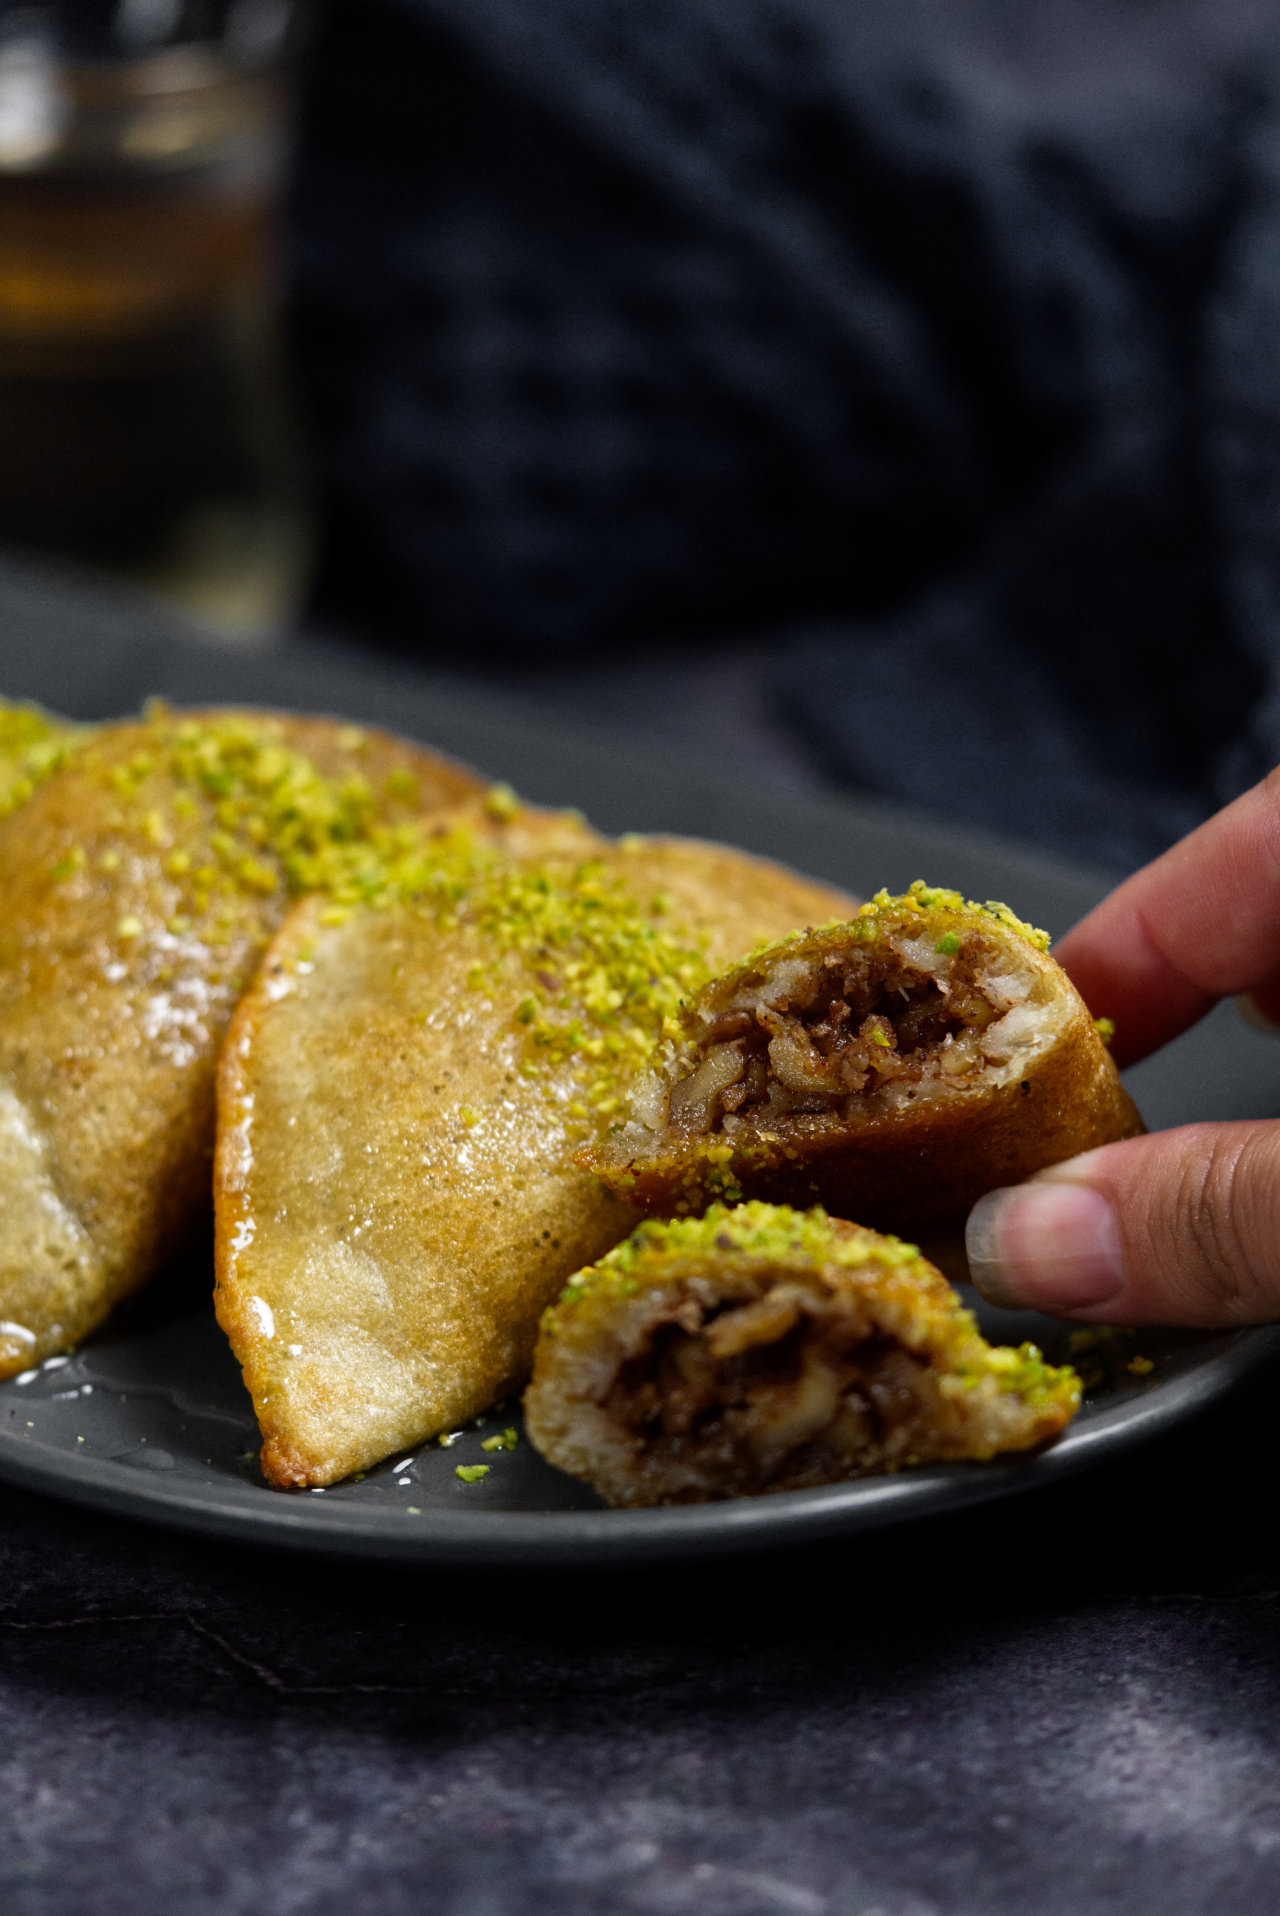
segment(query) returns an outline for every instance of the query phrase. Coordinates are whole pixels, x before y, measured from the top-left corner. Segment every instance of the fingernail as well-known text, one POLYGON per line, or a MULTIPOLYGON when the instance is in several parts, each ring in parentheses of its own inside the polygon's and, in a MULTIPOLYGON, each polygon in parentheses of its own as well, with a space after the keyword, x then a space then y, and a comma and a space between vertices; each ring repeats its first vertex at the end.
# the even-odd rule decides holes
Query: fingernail
POLYGON ((1123 1282, 1121 1235, 1115 1213, 1104 1195, 1088 1186, 1069 1183, 1034 1183, 989 1192, 971 1211, 966 1231, 966 1249, 974 1283, 985 1298, 1004 1309, 1037 1309, 1060 1314, 1103 1304, 1118 1294, 1123 1282))

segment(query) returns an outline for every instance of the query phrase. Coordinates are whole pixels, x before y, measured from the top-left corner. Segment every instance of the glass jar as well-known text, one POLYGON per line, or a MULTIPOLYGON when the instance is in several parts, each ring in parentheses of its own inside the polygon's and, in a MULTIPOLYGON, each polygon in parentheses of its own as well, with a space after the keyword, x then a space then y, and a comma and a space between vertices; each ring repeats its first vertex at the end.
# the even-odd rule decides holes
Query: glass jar
POLYGON ((276 224, 288 129, 282 56, 298 22, 287 0, 119 0, 108 5, 66 0, 58 5, 0 6, 0 541, 121 575, 231 638, 261 642, 292 622, 307 578, 309 538, 304 484, 282 353, 276 260, 276 224))

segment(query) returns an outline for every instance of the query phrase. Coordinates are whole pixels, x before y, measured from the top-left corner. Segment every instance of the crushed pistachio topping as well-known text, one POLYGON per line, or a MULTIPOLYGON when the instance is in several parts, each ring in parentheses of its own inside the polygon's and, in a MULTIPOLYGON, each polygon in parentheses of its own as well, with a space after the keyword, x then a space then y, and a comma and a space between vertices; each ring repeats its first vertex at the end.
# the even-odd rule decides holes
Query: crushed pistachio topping
POLYGON ((1103 1387, 1111 1388, 1122 1381, 1134 1352, 1135 1331, 1130 1327, 1093 1325, 1070 1332, 1067 1347, 1070 1361, 1080 1376, 1085 1390, 1090 1391, 1103 1387))
MULTIPOLYGON (((915 914, 935 912, 958 914, 980 926, 983 919, 992 919, 1039 950, 1048 951, 1051 942, 1048 934, 1020 919, 1008 906, 998 901, 966 901, 960 892, 932 887, 916 879, 904 894, 893 895, 883 888, 861 905, 852 921, 831 920, 822 925, 795 930, 778 939, 770 939, 753 948, 734 970, 743 970, 818 933, 846 927, 856 942, 873 941, 886 920, 898 925, 915 914)), ((963 928, 952 925, 941 932, 933 949, 941 955, 952 956, 959 950, 963 928)))
POLYGON ((1106 1016, 1093 1019, 1094 1026, 1103 1045, 1109 1047, 1114 1039, 1116 1027, 1113 1020, 1106 1016))
POLYGON ((530 987, 517 1005, 514 1018, 524 1033, 526 1061, 534 1066, 573 1061, 588 1107, 603 1119, 619 1110, 618 1090, 647 1060, 652 1048, 673 1022, 684 998, 705 980, 705 958, 658 925, 601 860, 591 860, 539 869, 496 867, 477 885, 466 912, 499 951, 515 954, 530 977, 530 987))
MULTIPOLYGON (((667 901, 641 905, 603 859, 562 856, 537 865, 505 854, 494 831, 461 823, 449 831, 411 816, 391 820, 367 781, 357 773, 339 781, 323 775, 305 755, 273 742, 251 718, 230 715, 214 722, 176 719, 160 710, 153 718, 154 744, 107 769, 108 784, 121 803, 121 825, 164 853, 168 871, 183 874, 202 915, 219 897, 230 903, 285 890, 288 894, 323 893, 331 900, 321 922, 340 925, 354 908, 413 904, 448 931, 466 924, 480 932, 495 956, 470 968, 467 985, 478 993, 496 984, 514 958, 526 974, 512 1018, 523 1036, 526 1073, 572 1059, 583 1114, 570 1119, 580 1129, 617 1111, 620 1084, 629 1082, 708 969, 701 953, 658 922, 667 901)), ((520 801, 500 785, 484 801, 484 814, 500 828, 520 817, 520 801)), ((459 1114, 468 1126, 481 1118, 468 1107, 459 1114)))
MULTIPOLYGON (((135 851, 147 853, 182 889, 153 926, 147 914, 126 911, 115 924, 116 938, 133 952, 150 949, 152 934, 194 935, 214 947, 263 937, 263 903, 317 893, 326 896, 321 923, 339 925, 356 909, 412 904, 448 931, 465 925, 478 933, 492 956, 472 966, 467 983, 476 993, 511 984, 513 966, 520 972, 512 1026, 521 1034, 524 1075, 546 1077, 547 1068, 569 1063, 568 1129, 584 1137, 620 1110, 620 1097, 662 1036, 671 1034, 683 999, 706 979, 706 958, 668 921, 665 897, 642 904, 606 860, 567 852, 537 863, 504 850, 507 827, 519 820, 522 805, 510 788, 495 785, 484 799, 480 817, 447 830, 416 813, 417 779, 394 771, 378 790, 365 775, 364 734, 352 728, 341 740, 351 753, 349 773, 331 777, 251 713, 185 718, 156 703, 123 743, 115 730, 96 734, 81 762, 103 791, 96 821, 100 842, 62 847, 48 874, 51 885, 89 882, 89 872, 116 870, 135 851)), ((32 710, 0 707, 0 760, 8 728, 28 779, 61 746, 50 742, 51 723, 32 710)), ((467 1106, 459 1116, 470 1127, 482 1116, 467 1106)))
MULTIPOLYGON (((899 917, 914 910, 922 912, 939 911, 990 917, 1041 951, 1047 951, 1051 942, 1048 934, 1022 920, 1006 905, 997 901, 966 901, 960 892, 928 886, 923 880, 915 880, 904 895, 891 895, 883 888, 861 907, 856 922, 867 923, 881 917, 899 917)), ((947 932, 934 949, 948 955, 959 949, 959 937, 953 932, 947 932)))
POLYGON ((920 1261, 919 1249, 896 1238, 867 1233, 864 1239, 846 1239, 832 1231, 830 1216, 820 1206, 803 1212, 759 1200, 732 1206, 714 1202, 701 1217, 644 1220, 629 1237, 588 1268, 574 1276, 563 1294, 564 1301, 573 1301, 595 1283, 607 1278, 643 1278, 647 1269, 658 1269, 673 1257, 695 1257, 720 1252, 739 1252, 766 1259, 858 1266, 868 1263, 868 1246, 874 1246, 875 1259, 885 1265, 906 1265, 920 1261))
POLYGON ((88 728, 73 726, 56 720, 33 705, 0 700, 0 819, 25 802, 89 734, 88 728))
POLYGON ((481 1449, 487 1452, 514 1451, 519 1444, 519 1435, 515 1427, 510 1427, 481 1440, 481 1449))
MULTIPOLYGON (((392 772, 385 791, 375 791, 358 770, 360 733, 350 733, 352 772, 344 777, 327 777, 305 753, 284 745, 250 715, 226 714, 214 719, 182 718, 153 703, 127 757, 112 730, 97 734, 82 751, 80 763, 105 789, 97 821, 107 834, 160 856, 165 875, 182 882, 196 914, 214 920, 205 935, 226 939, 244 908, 272 895, 330 891, 346 900, 383 887, 388 866, 416 837, 413 810, 397 819, 395 808, 417 804, 417 780, 392 772)), ((54 884, 72 879, 88 863, 84 846, 71 846, 50 871, 54 884)), ((95 852, 94 868, 108 873, 120 867, 120 848, 110 843, 95 852)), ((116 928, 125 940, 141 935, 130 916, 116 928)))
POLYGON ((507 821, 518 815, 520 808, 520 800, 510 786, 505 784, 496 784, 489 789, 485 801, 485 809, 490 816, 500 821, 507 821))
MULTIPOLYGON (((778 1265, 789 1273, 835 1267, 926 1280, 948 1293, 914 1244, 867 1230, 837 1230, 821 1206, 803 1212, 758 1200, 733 1206, 713 1202, 703 1216, 645 1220, 626 1240, 589 1267, 576 1273, 544 1318, 544 1330, 553 1332, 558 1314, 602 1290, 626 1298, 669 1278, 673 1266, 718 1256, 743 1256, 778 1265)), ((1034 1343, 1013 1347, 987 1345, 973 1316, 951 1292, 950 1307, 933 1308, 947 1339, 947 1362, 959 1388, 974 1388, 986 1377, 1033 1405, 1068 1397, 1078 1398, 1079 1382, 1070 1367, 1049 1365, 1034 1343)))
MULTIPOLYGON (((1080 1384, 1070 1367, 1049 1365, 1037 1346, 1027 1341, 1017 1347, 987 1345, 982 1341, 981 1355, 957 1365, 957 1375, 966 1384, 975 1385, 985 1376, 993 1376, 1001 1386, 1008 1389, 1030 1404, 1039 1404, 1058 1397, 1066 1390, 1078 1395, 1080 1384)), ((971 1312, 961 1312, 969 1321, 975 1338, 981 1338, 971 1312)))
MULTIPOLYGON (((306 755, 273 741, 251 720, 231 716, 212 723, 189 720, 161 724, 167 771, 179 788, 174 810, 182 815, 182 798, 205 799, 213 808, 214 828, 207 838, 217 876, 250 893, 269 894, 283 884, 293 896, 312 891, 346 891, 375 876, 385 854, 395 843, 394 829, 377 818, 377 796, 358 770, 341 780, 325 776, 306 755)), ((157 836, 145 811, 140 822, 154 843, 178 836, 159 810, 157 836)))
POLYGON ((455 1469, 455 1475, 462 1483, 471 1484, 481 1480, 489 1473, 491 1466, 486 1464, 477 1464, 473 1465, 458 1465, 455 1469))
POLYGON ((521 1072, 539 1076, 546 1067, 569 1065, 574 1091, 567 1113, 569 1129, 585 1135, 594 1120, 609 1120, 621 1107, 621 1094, 646 1063, 657 1040, 673 1033, 682 1003, 708 976, 705 955, 656 919, 601 857, 558 856, 536 864, 513 859, 465 825, 398 846, 364 903, 410 902, 447 931, 470 926, 494 955, 468 972, 468 988, 480 990, 510 979, 513 964, 520 974, 511 1021, 523 1040, 521 1072))

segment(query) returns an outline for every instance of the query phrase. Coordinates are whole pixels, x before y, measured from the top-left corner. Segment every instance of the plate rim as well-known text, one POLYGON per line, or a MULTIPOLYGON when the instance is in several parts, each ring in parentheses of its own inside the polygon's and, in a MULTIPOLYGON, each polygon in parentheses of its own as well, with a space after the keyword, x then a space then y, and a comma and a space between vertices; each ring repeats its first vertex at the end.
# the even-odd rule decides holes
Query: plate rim
POLYGON ((294 1554, 480 1570, 500 1567, 539 1570, 654 1564, 811 1543, 939 1516, 1060 1481, 1148 1440, 1213 1404, 1280 1351, 1280 1323, 1218 1333, 1222 1347, 1184 1371, 1098 1412, 1031 1457, 935 1465, 813 1489, 686 1506, 541 1512, 425 1509, 392 1517, 384 1506, 364 1511, 351 1502, 317 1505, 308 1492, 285 1493, 242 1483, 233 1495, 201 1485, 159 1482, 116 1460, 74 1456, 52 1445, 0 1430, 0 1478, 20 1488, 52 1495, 59 1500, 177 1532, 294 1554), (263 1503, 245 1501, 246 1490, 263 1503))

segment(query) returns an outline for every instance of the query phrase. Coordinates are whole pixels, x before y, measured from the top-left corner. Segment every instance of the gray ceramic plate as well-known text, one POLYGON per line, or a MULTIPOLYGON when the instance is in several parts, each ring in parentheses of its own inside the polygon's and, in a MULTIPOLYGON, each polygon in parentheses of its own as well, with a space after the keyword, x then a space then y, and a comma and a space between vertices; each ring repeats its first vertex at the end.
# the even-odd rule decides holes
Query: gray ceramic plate
MULTIPOLYGON (((640 1560, 768 1546, 882 1525, 1028 1489, 1113 1456, 1207 1404, 1280 1346, 1280 1331, 1120 1340, 1086 1357, 1099 1373, 1076 1422, 1056 1446, 1020 1462, 934 1468, 831 1488, 709 1506, 624 1513, 604 1510, 586 1489, 548 1468, 522 1439, 514 1451, 483 1452, 482 1438, 519 1421, 515 1410, 490 1418, 445 1450, 433 1445, 332 1490, 282 1496, 261 1483, 250 1404, 209 1309, 209 1258, 195 1254, 83 1351, 0 1387, 0 1478, 105 1510, 206 1534, 327 1554, 476 1564, 558 1564, 640 1560), (493 1466, 482 1482, 460 1484, 454 1467, 482 1461, 493 1466)), ((1101 882, 1028 853, 882 807, 814 798, 642 753, 633 743, 532 723, 498 704, 327 673, 300 686, 279 662, 236 662, 180 648, 149 663, 160 689, 179 699, 239 697, 318 706, 398 723, 545 801, 576 803, 605 828, 669 829, 732 840, 860 892, 925 876, 981 897, 1002 897, 1058 934, 1100 894, 1101 882)), ((1133 1088, 1153 1126, 1204 1118, 1280 1115, 1280 1050, 1222 1011, 1133 1075, 1133 1088)), ((1066 1354, 1066 1332, 1048 1321, 984 1312, 988 1333, 1007 1340, 1032 1335, 1055 1356, 1066 1354)))

